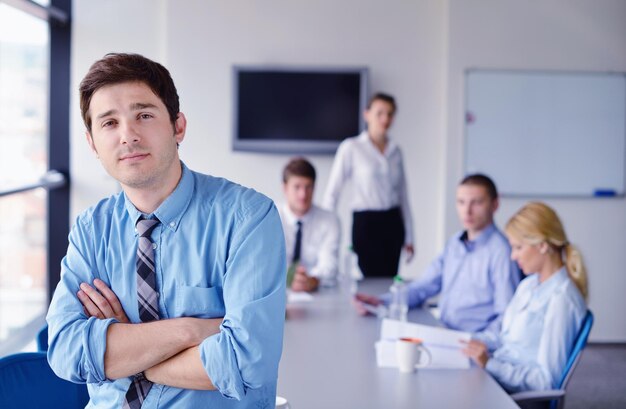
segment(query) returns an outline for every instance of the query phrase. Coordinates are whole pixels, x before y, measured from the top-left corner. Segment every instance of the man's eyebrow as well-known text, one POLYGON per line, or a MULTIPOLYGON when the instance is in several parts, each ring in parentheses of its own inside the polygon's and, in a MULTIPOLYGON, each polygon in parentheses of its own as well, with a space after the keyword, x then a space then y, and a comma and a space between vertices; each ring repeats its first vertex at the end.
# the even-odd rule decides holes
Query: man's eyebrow
POLYGON ((109 110, 96 116, 96 119, 100 119, 111 115, 117 112, 118 111, 111 109, 113 110, 109 110))
POLYGON ((132 103, 130 106, 130 110, 139 110, 147 108, 156 108, 158 107, 154 104, 150 103, 142 103, 138 102, 136 103, 132 103))
MULTIPOLYGON (((137 103, 132 103, 130 106, 130 110, 134 111, 149 108, 159 108, 154 104, 150 103, 146 103, 136 102, 137 103)), ((101 119, 103 118, 117 113, 118 111, 114 109, 111 109, 96 116, 96 119, 101 119)))

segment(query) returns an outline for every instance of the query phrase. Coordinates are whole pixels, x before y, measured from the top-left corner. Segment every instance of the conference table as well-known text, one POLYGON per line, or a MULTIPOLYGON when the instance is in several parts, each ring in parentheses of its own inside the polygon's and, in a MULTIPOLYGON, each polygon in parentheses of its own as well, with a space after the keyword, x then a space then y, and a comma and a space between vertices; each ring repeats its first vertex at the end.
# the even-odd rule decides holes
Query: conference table
MULTIPOLYGON (((374 409, 435 408, 439 409, 488 408, 508 409, 519 407, 483 368, 473 366, 469 369, 421 369, 409 374, 400 373, 396 368, 379 368, 376 363, 375 342, 379 339, 381 320, 373 316, 359 316, 351 304, 351 292, 344 286, 323 288, 316 292, 312 301, 288 304, 285 326, 283 352, 279 369, 277 394, 287 399, 292 409, 374 409)), ((358 291, 377 295, 387 290, 391 283, 391 279, 367 279, 358 283, 358 291)), ((416 309, 409 312, 408 321, 437 325, 435 318, 426 309, 416 309)))

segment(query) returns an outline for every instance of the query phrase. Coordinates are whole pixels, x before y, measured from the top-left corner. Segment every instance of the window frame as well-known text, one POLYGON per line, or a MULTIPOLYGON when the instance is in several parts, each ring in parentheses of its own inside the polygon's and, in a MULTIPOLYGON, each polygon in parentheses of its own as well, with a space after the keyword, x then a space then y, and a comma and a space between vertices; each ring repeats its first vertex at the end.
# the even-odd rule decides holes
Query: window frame
MULTIPOLYGON (((22 11, 34 17, 47 21, 49 29, 48 116, 47 142, 48 170, 38 181, 13 187, 0 192, 0 197, 11 195, 40 188, 48 189, 46 208, 46 259, 47 299, 48 305, 60 277, 60 264, 66 252, 70 227, 70 152, 69 148, 70 138, 70 100, 71 14, 72 0, 51 0, 47 7, 30 0, 2 0, 4 4, 22 11)), ((2 350, 6 352, 20 347, 31 341, 41 324, 43 317, 24 326, 4 343, 2 350)))

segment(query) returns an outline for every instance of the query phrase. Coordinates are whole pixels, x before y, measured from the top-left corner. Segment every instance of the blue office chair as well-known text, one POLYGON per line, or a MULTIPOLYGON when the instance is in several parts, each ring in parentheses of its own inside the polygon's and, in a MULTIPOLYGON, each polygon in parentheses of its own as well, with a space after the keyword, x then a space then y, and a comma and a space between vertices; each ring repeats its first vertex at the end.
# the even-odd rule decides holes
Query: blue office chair
POLYGON ((531 391, 512 394, 511 397, 518 403, 543 402, 550 402, 550 409, 563 409, 565 399, 566 389, 570 379, 581 357, 581 354, 586 345, 588 337, 593 324, 593 313, 588 309, 582 325, 582 326, 577 336, 571 353, 565 367, 564 372, 560 380, 558 389, 539 391, 531 391))
POLYGON ((89 398, 86 385, 82 384, 75 384, 57 377, 49 366, 45 352, 29 352, 10 355, 0 359, 0 408, 37 409, 35 408, 62 409, 84 408, 88 402, 89 398))
POLYGON ((40 351, 47 351, 48 349, 48 325, 46 324, 38 333, 36 338, 37 344, 37 350, 40 351))

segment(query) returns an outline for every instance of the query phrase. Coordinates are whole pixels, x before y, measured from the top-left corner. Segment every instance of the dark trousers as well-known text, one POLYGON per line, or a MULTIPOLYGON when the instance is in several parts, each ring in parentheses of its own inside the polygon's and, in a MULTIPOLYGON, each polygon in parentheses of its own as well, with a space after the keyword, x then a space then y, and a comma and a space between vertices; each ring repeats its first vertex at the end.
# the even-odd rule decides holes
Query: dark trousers
POLYGON ((397 274, 401 251, 404 243, 405 231, 400 207, 382 211, 361 211, 353 213, 352 243, 354 252, 357 254, 359 267, 365 277, 391 277, 397 274))

